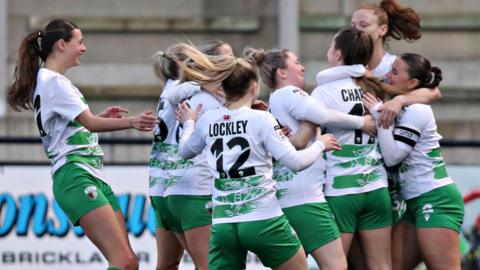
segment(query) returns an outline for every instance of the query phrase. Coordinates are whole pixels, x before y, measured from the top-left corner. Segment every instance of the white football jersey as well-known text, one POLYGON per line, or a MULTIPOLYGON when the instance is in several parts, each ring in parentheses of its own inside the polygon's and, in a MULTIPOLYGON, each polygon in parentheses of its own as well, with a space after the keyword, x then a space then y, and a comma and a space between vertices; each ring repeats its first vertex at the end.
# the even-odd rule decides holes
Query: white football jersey
MULTIPOLYGON (((327 127, 326 132, 335 135, 342 147, 341 151, 331 151, 326 154, 326 177, 327 181, 325 189, 326 196, 337 196, 362 193, 378 189, 387 186, 387 178, 379 148, 375 137, 371 137, 360 130, 350 130, 332 127, 327 127)), ((361 99, 362 89, 350 78, 348 78, 324 84, 316 87, 312 93, 313 97, 317 98, 330 108, 338 111, 354 115, 363 115, 365 111, 361 99)))
POLYGON ((199 119, 190 138, 185 146, 193 153, 200 153, 205 148, 207 152, 207 158, 210 169, 215 178, 212 200, 214 205, 213 216, 213 223, 229 223, 262 220, 280 216, 282 212, 278 201, 276 197, 275 182, 272 178, 272 156, 279 160, 285 155, 295 150, 281 130, 276 121, 270 113, 245 107, 232 110, 223 107, 207 112, 199 119))
POLYGON ((409 199, 417 197, 422 194, 443 186, 453 183, 452 179, 448 176, 445 163, 441 154, 439 142, 442 137, 437 132, 437 127, 433 112, 429 105, 419 104, 414 104, 404 108, 399 118, 394 130, 394 139, 413 147, 411 151, 401 164, 399 170, 399 176, 400 188, 402 195, 405 199, 409 199))
POLYGON ((48 157, 52 162, 52 174, 67 162, 74 162, 97 178, 105 179, 102 171, 103 163, 103 153, 98 144, 98 138, 97 134, 89 131, 75 120, 81 113, 88 109, 88 106, 85 99, 79 90, 64 76, 56 72, 42 67, 37 74, 37 82, 33 97, 35 117, 35 121, 39 130, 44 149, 48 157))
POLYGON ((386 74, 391 71, 393 64, 397 57, 397 56, 391 54, 387 52, 385 52, 384 56, 383 56, 381 61, 377 67, 372 70, 373 75, 376 77, 381 78, 385 78, 386 74))
MULTIPOLYGON (((175 181, 170 181, 165 184, 165 191, 164 196, 175 195, 212 195, 213 178, 214 179, 207 162, 207 151, 205 148, 202 153, 189 161, 194 163, 190 165, 183 171, 181 176, 175 181)), ((186 101, 190 108, 195 109, 198 105, 202 104, 202 109, 199 115, 203 115, 207 111, 219 108, 222 104, 209 93, 203 91, 195 94, 189 99, 186 101)))
MULTIPOLYGON (((325 182, 325 164, 323 158, 319 158, 316 162, 306 169, 296 173, 290 170, 277 162, 274 162, 273 177, 276 181, 277 197, 282 208, 294 206, 308 203, 321 202, 325 201, 323 193, 323 186, 325 182)), ((305 119, 305 115, 308 107, 315 104, 307 101, 312 98, 304 91, 293 86, 287 86, 276 90, 270 95, 269 102, 269 110, 281 126, 290 128, 292 133, 296 132, 301 119, 305 119)))
POLYGON ((154 137, 150 156, 149 169, 149 196, 164 196, 165 185, 172 183, 178 182, 181 178, 185 169, 193 165, 193 160, 185 160, 180 157, 178 151, 178 143, 180 135, 180 127, 179 123, 176 119, 175 113, 176 109, 172 103, 168 101, 166 97, 173 96, 181 94, 186 95, 186 93, 173 94, 176 92, 195 92, 200 91, 200 86, 189 82, 181 83, 177 80, 168 80, 161 94, 157 108, 157 115, 159 122, 153 132, 154 137))

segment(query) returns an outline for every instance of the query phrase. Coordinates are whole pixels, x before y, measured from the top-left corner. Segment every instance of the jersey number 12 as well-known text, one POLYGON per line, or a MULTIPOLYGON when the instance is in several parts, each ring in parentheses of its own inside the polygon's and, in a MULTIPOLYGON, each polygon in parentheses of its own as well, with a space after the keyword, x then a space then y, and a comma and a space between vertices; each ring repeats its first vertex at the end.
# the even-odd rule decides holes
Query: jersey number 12
POLYGON ((238 157, 227 173, 224 168, 223 159, 224 149, 223 138, 217 138, 213 144, 211 148, 211 152, 216 158, 216 166, 219 173, 219 178, 237 178, 250 176, 255 174, 255 167, 249 167, 241 169, 239 168, 248 160, 250 153, 250 147, 248 142, 245 138, 239 137, 235 137, 230 139, 226 144, 229 149, 233 149, 235 146, 239 146, 242 152, 238 157))

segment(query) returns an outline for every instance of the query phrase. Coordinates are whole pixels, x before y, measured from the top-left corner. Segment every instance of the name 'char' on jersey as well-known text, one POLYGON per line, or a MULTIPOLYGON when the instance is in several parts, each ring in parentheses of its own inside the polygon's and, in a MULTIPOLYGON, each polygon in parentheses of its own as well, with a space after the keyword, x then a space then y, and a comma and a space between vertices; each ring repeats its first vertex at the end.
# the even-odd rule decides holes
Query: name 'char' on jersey
POLYGON ((342 98, 342 100, 346 102, 353 101, 361 101, 362 93, 362 89, 358 88, 354 88, 352 89, 343 89, 340 91, 342 98))
MULTIPOLYGON (((246 133, 246 129, 248 121, 249 120, 241 120, 239 121, 232 122, 214 123, 209 125, 209 136, 212 137, 231 135, 235 135, 242 134, 246 133)), ((229 119, 228 115, 223 119, 229 119)))

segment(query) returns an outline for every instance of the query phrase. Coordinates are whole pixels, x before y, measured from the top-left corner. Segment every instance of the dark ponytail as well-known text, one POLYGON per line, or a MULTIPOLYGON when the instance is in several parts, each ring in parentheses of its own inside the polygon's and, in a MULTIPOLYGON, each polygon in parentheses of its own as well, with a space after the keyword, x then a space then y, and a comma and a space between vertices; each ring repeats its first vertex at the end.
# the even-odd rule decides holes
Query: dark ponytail
POLYGON ((343 65, 349 65, 360 64, 367 65, 372 57, 374 49, 372 37, 367 33, 363 31, 353 28, 344 28, 338 32, 334 38, 335 49, 340 51, 343 61, 343 65))
POLYGON ((420 82, 417 88, 428 88, 432 89, 438 86, 442 80, 442 73, 439 67, 431 66, 430 61, 422 56, 417 54, 409 53, 405 53, 399 57, 408 65, 408 69, 409 79, 416 79, 420 82))
POLYGON ((438 87, 443 78, 442 75, 441 69, 435 66, 431 68, 432 75, 433 77, 431 81, 432 82, 428 84, 427 88, 433 88, 438 87))
POLYGON ((7 102, 14 110, 19 111, 22 109, 33 109, 32 99, 36 84, 37 78, 37 74, 41 66, 41 61, 45 62, 47 58, 53 50, 54 43, 61 39, 67 42, 72 38, 72 29, 79 29, 76 25, 71 22, 61 19, 57 19, 48 23, 44 30, 39 31, 35 31, 27 35, 23 40, 19 48, 18 59, 14 74, 14 81, 8 89, 7 98, 7 102))
MULTIPOLYGON (((340 51, 344 65, 353 65, 358 64, 367 65, 373 54, 374 47, 372 38, 368 33, 354 28, 346 28, 339 31, 334 38, 334 48, 340 51)), ((373 94, 377 97, 383 100, 385 96, 381 83, 376 78, 369 78, 361 77, 355 79, 356 83, 365 91, 373 94)))

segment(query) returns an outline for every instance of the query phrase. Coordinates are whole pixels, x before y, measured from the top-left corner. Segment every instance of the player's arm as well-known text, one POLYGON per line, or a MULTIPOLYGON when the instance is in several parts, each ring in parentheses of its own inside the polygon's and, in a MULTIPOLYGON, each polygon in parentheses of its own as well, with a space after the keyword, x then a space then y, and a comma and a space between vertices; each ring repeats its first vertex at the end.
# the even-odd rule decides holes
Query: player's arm
POLYGON ((316 77, 316 81, 317 85, 318 85, 346 78, 355 77, 361 77, 365 75, 366 71, 365 67, 359 63, 358 65, 338 66, 325 69, 317 73, 316 77))
POLYGON ((198 84, 190 82, 184 82, 182 83, 177 83, 179 84, 175 85, 175 88, 170 91, 165 92, 163 96, 170 104, 175 107, 180 103, 185 100, 191 97, 202 90, 201 88, 198 84))
POLYGON ((157 121, 156 117, 152 115, 152 111, 146 111, 135 116, 119 118, 109 118, 99 117, 92 114, 88 108, 85 110, 76 117, 76 120, 83 126, 87 129, 92 132, 105 132, 110 131, 121 130, 125 129, 132 128, 142 131, 152 131, 157 121))
POLYGON ((407 93, 399 93, 395 90, 390 87, 386 86, 384 89, 396 94, 394 98, 389 101, 385 102, 380 109, 381 113, 380 115, 379 122, 381 126, 386 127, 390 126, 393 122, 395 118, 403 107, 418 103, 429 104, 440 99, 441 95, 440 89, 437 87, 433 89, 426 88, 422 88, 411 91, 407 93))
POLYGON ((322 136, 319 128, 317 131, 317 140, 307 148, 303 150, 296 151, 293 146, 283 134, 280 128, 271 114, 269 117, 265 118, 262 124, 261 138, 268 152, 272 154, 275 159, 292 171, 300 171, 308 167, 315 162, 315 161, 324 150, 338 149, 341 148, 333 135, 322 136))
POLYGON ((179 109, 177 113, 177 118, 183 125, 183 129, 182 134, 179 141, 179 153, 182 158, 187 159, 192 158, 201 153, 206 144, 204 139, 201 134, 201 128, 202 123, 201 119, 195 126, 195 121, 200 113, 202 106, 198 105, 194 112, 193 112, 185 102, 184 102, 180 104, 179 109))
POLYGON ((289 133, 288 138, 292 144, 296 149, 304 149, 308 144, 310 142, 316 131, 316 125, 310 122, 306 121, 302 121, 299 125, 296 132, 294 134, 290 134, 289 133))

